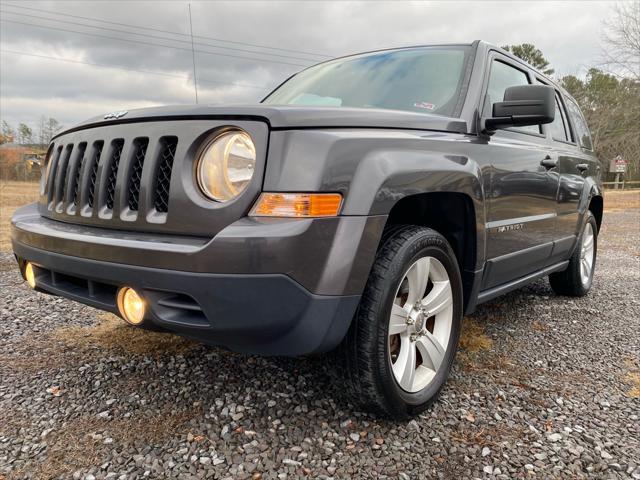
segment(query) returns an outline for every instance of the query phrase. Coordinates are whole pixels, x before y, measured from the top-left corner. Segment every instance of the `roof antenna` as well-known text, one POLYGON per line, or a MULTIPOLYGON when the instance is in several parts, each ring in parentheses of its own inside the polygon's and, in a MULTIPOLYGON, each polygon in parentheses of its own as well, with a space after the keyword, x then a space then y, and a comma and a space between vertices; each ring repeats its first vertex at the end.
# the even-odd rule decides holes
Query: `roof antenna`
POLYGON ((196 75, 196 67, 195 52, 193 36, 192 20, 191 11, 191 6, 189 2, 188 7, 189 14, 190 32, 191 37, 192 55, 193 69, 193 73, 195 96, 195 103, 198 104, 198 95, 196 75))

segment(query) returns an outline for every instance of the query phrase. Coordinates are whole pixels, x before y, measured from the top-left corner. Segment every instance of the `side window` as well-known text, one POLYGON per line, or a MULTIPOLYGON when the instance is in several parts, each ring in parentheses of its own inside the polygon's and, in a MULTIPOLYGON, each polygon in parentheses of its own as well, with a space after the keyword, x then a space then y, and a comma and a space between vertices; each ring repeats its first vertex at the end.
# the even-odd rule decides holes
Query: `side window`
MULTIPOLYGON (((556 90, 555 96, 555 110, 554 121, 550 124, 547 125, 547 129, 551 132, 551 136, 553 140, 564 141, 571 141, 571 136, 568 122, 565 110, 559 98, 559 94, 556 90)), ((535 78, 535 83, 539 85, 550 86, 545 82, 540 80, 539 78, 535 78)))
POLYGON ((589 150, 593 150, 592 142, 589 130, 585 120, 578 106, 573 99, 567 98, 566 104, 568 110, 568 114, 574 127, 576 136, 579 143, 582 147, 589 150))
MULTIPOLYGON (((529 80, 527 74, 523 71, 497 60, 493 60, 492 62, 488 88, 486 93, 489 95, 492 109, 494 103, 503 101, 505 90, 509 87, 529 84, 529 80)), ((533 133, 541 133, 539 125, 531 125, 533 126, 517 127, 508 128, 511 130, 533 133)))
POLYGON ((568 124, 566 120, 566 115, 557 95, 555 97, 555 116, 554 121, 550 124, 548 128, 550 129, 551 135, 554 140, 567 141, 571 141, 571 137, 569 131, 568 124))

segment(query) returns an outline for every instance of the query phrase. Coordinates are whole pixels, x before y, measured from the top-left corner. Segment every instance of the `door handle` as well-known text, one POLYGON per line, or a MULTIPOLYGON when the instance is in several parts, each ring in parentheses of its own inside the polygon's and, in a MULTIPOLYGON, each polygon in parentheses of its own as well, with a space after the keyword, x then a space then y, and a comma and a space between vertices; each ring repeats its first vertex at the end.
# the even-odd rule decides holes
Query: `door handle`
POLYGON ((576 169, 583 173, 589 169, 589 165, 584 163, 582 163, 576 165, 576 169))
POLYGON ((552 157, 548 155, 539 163, 548 170, 557 166, 557 159, 552 158, 552 157))

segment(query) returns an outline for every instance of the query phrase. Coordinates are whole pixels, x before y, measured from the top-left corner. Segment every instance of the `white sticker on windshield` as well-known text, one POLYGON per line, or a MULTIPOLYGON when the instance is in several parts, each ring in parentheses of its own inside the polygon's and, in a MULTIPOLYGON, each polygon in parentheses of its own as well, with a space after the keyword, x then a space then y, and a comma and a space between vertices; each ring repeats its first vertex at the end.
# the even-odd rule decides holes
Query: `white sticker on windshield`
POLYGON ((416 102, 415 104, 414 102, 414 107, 419 108, 431 110, 433 110, 435 109, 435 105, 431 103, 425 102, 416 102))

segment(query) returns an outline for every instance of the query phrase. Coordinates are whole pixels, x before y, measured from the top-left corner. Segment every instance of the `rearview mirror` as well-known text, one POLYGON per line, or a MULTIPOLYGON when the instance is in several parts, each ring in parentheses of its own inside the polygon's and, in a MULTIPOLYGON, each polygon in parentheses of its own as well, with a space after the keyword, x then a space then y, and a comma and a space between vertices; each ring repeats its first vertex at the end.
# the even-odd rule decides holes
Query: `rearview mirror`
POLYGON ((510 87, 505 90, 503 102, 493 103, 492 117, 483 119, 483 131, 492 132, 497 129, 518 126, 539 125, 553 122, 555 115, 555 93, 552 87, 540 85, 524 85, 510 87))

